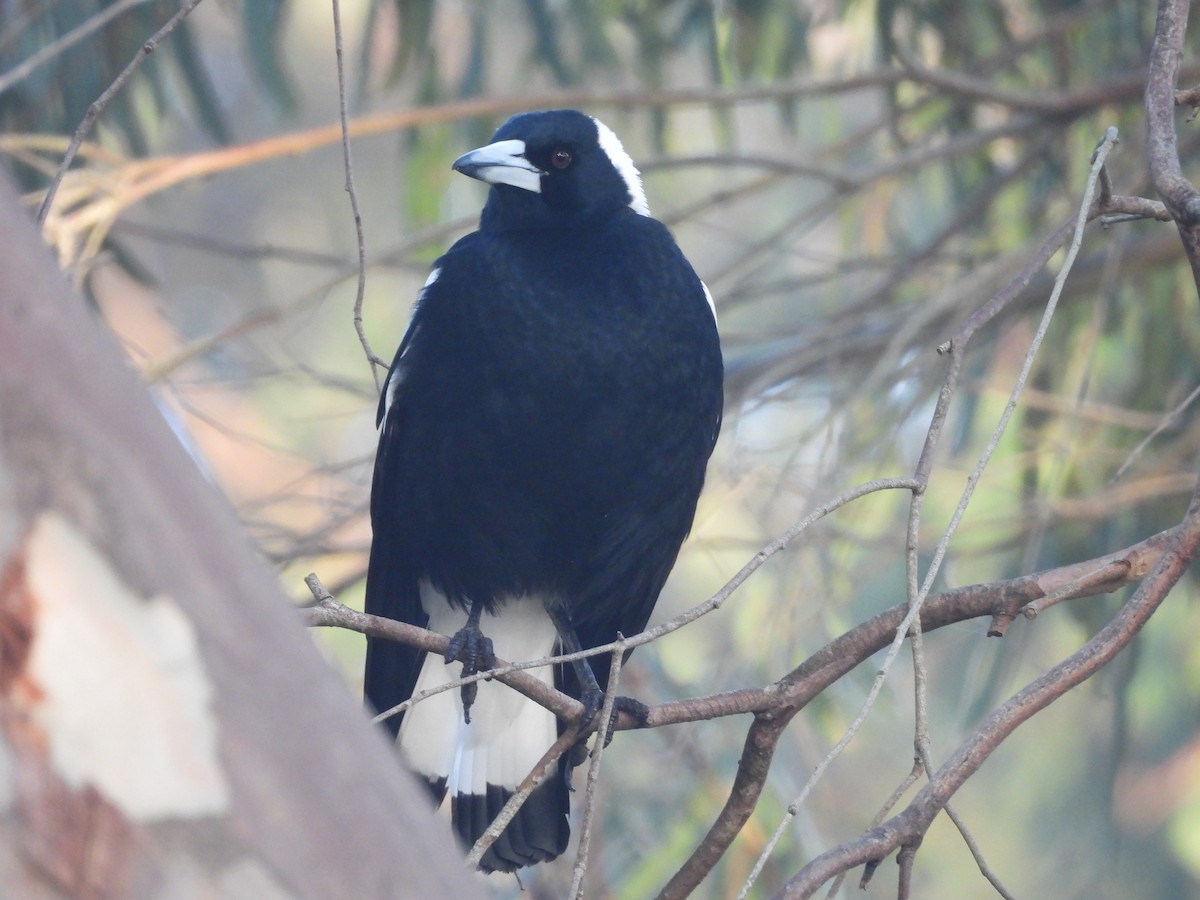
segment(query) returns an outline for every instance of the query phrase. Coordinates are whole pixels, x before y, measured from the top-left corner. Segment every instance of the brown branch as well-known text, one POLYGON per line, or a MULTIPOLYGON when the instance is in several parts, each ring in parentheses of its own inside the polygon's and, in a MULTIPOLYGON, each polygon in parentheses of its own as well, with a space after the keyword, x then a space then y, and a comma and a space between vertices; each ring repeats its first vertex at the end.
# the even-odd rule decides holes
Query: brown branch
MULTIPOLYGON (((779 681, 761 688, 735 690, 709 696, 668 702, 651 707, 642 726, 622 716, 616 728, 658 727, 746 713, 754 714, 729 798, 706 837, 658 896, 665 898, 688 896, 724 854, 753 811, 766 779, 778 740, 791 718, 833 683, 890 643, 909 609, 903 602, 873 617, 828 644, 779 681)), ((1140 578, 1163 558, 1180 529, 1171 529, 1112 554, 1002 582, 972 585, 929 597, 921 609, 921 629, 926 632, 972 618, 1006 616, 1011 620, 1030 604, 1051 595, 1058 601, 1107 593, 1140 578), (1112 577, 1105 580, 1085 577, 1102 569, 1112 577)), ((363 634, 395 640, 432 652, 444 653, 448 638, 398 621, 362 614, 336 602, 316 581, 309 581, 318 605, 303 610, 309 626, 343 627, 363 634)), ((535 700, 569 723, 577 721, 581 711, 580 703, 520 671, 480 673, 476 678, 494 677, 535 700)))
POLYGON ((618 631, 618 643, 623 645, 612 650, 609 676, 605 689, 605 695, 601 710, 596 718, 597 724, 584 795, 582 823, 579 832, 577 856, 573 867, 571 889, 569 895, 573 900, 584 900, 583 880, 587 871, 589 854, 597 807, 597 798, 600 767, 604 751, 610 739, 618 687, 625 653, 621 635, 618 631))
MULTIPOLYGON (((303 609, 305 623, 311 627, 339 627, 369 636, 393 640, 430 652, 444 654, 449 644, 447 637, 407 623, 359 612, 339 603, 330 595, 314 585, 315 576, 310 575, 305 580, 318 598, 317 605, 303 609)), ((475 681, 481 678, 494 678, 518 691, 553 712, 567 722, 576 722, 582 713, 582 704, 521 670, 498 671, 510 665, 502 660, 497 660, 497 668, 473 677, 475 681)))
POLYGON ((1176 222, 1198 291, 1200 291, 1200 193, 1184 176, 1181 167, 1174 121, 1176 90, 1187 24, 1189 4, 1186 0, 1165 0, 1159 3, 1155 34, 1150 53, 1149 73, 1145 95, 1145 107, 1147 127, 1147 154, 1152 183, 1176 222))
MULTIPOLYGON (((468 677, 445 683, 431 693, 486 679, 496 678, 545 706, 566 722, 574 724, 582 713, 582 705, 577 701, 522 673, 523 669, 568 662, 618 650, 622 651, 655 641, 720 608, 750 575, 819 520, 844 505, 873 492, 898 489, 914 490, 918 486, 912 479, 877 479, 851 489, 819 506, 765 546, 714 594, 709 599, 674 618, 633 636, 579 652, 533 661, 510 663, 498 660, 495 667, 468 677), (517 676, 511 683, 509 676, 517 676)), ((308 626, 342 627, 370 636, 396 640, 429 652, 445 653, 449 638, 410 624, 358 612, 339 603, 324 587, 314 573, 304 579, 317 603, 304 609, 308 626)), ((386 718, 407 708, 416 698, 411 698, 389 710, 380 711, 378 718, 386 718)), ((618 727, 634 727, 632 719, 623 715, 618 727)))
MULTIPOLYGON (((898 53, 907 79, 958 97, 996 104, 1045 116, 1071 116, 1090 111, 1102 105, 1133 100, 1142 92, 1147 83, 1147 78, 1139 72, 1097 84, 1091 84, 1074 91, 1054 92, 1034 92, 1014 90, 998 86, 994 81, 947 69, 927 67, 910 55, 898 53)), ((1194 64, 1187 69, 1189 75, 1200 73, 1200 67, 1194 64)))
MULTIPOLYGON (((899 70, 885 69, 835 80, 809 79, 735 88, 695 88, 652 91, 600 91, 581 89, 499 98, 478 98, 375 114, 354 119, 347 124, 350 138, 358 138, 428 125, 509 114, 535 108, 590 106, 621 108, 652 108, 695 104, 749 102, 851 92, 897 83, 903 76, 899 70)), ((341 123, 337 123, 207 152, 182 156, 162 156, 135 163, 143 176, 123 206, 129 206, 147 196, 181 182, 272 159, 305 153, 342 140, 341 123)), ((96 103, 101 105, 94 115, 90 112, 78 134, 80 142, 115 91, 129 78, 124 73, 96 103)), ((170 22, 145 45, 135 62, 139 62, 173 26, 170 22)), ((57 179, 41 205, 47 209, 52 202, 57 179)), ((77 148, 69 150, 60 172, 68 168, 77 148)), ((189 0, 185 13, 200 0, 189 0)))
MULTIPOLYGON (((903 603, 882 612, 832 641, 779 681, 763 687, 738 689, 712 695, 667 702, 650 707, 643 724, 622 715, 616 729, 651 728, 750 713, 772 717, 782 710, 794 715, 830 684, 890 643, 907 610, 903 603)), ((967 586, 929 597, 922 609, 921 625, 924 632, 974 618, 1007 614, 1014 617, 1028 604, 1054 593, 1060 601, 1108 593, 1143 576, 1159 558, 1174 532, 1170 529, 1106 556, 1004 581, 967 586), (1110 565, 1115 576, 1109 581, 1081 580, 1081 576, 1110 565), (1069 593, 1063 589, 1075 583, 1069 593)), ((336 601, 312 574, 306 578, 317 604, 301 609, 306 624, 311 627, 337 627, 406 644, 428 652, 445 653, 448 637, 399 621, 358 612, 336 601)), ((526 695, 571 724, 577 721, 583 705, 502 660, 496 668, 471 677, 475 680, 495 678, 526 695)), ((620 642, 590 651, 519 664, 523 667, 535 667, 603 652, 611 652, 620 642)), ((650 631, 624 640, 626 648, 650 631)))
MULTIPOLYGON (((1014 302, 1034 278, 1066 243, 1076 227, 1076 216, 1071 216, 1045 239, 1018 274, 967 319, 952 339, 938 348, 940 352, 947 353, 954 340, 964 344, 985 324, 1014 302)), ((1098 218, 1106 225, 1121 221, 1150 218, 1159 221, 1171 221, 1172 217, 1165 205, 1145 198, 1115 195, 1109 198, 1107 203, 1094 203, 1087 215, 1088 222, 1098 218)))
POLYGON ((1170 535, 1170 539, 1153 571, 1109 623, 1078 651, 1034 681, 998 708, 969 736, 902 813, 877 828, 814 859, 787 883, 780 897, 799 898, 811 896, 824 882, 855 866, 881 860, 898 848, 910 846, 920 838, 957 789, 980 767, 990 754, 1022 723, 1098 671, 1125 647, 1154 613, 1200 550, 1200 491, 1196 492, 1182 522, 1170 535))
MULTIPOLYGON (((661 898, 683 898, 691 894, 726 851, 752 813, 765 782, 778 739, 791 718, 830 685, 889 644, 909 609, 903 602, 858 625, 820 649, 780 681, 760 689, 735 691, 703 698, 661 704, 651 708, 647 728, 692 720, 692 714, 702 711, 706 717, 753 711, 755 719, 747 733, 736 777, 724 807, 698 847, 657 896, 661 898)), ((1141 577, 1162 559, 1177 537, 1178 528, 1159 533, 1114 554, 1000 582, 967 586, 929 597, 921 607, 920 623, 924 633, 967 619, 1000 615, 1016 616, 1025 605, 1077 583, 1072 597, 1092 596, 1112 591, 1141 577), (1085 585, 1080 576, 1118 561, 1126 562, 1108 583, 1085 585)))
POLYGON ((1200 86, 1187 89, 1177 90, 1174 95, 1175 104, 1183 106, 1190 106, 1193 110, 1193 118, 1196 110, 1200 109, 1200 86))

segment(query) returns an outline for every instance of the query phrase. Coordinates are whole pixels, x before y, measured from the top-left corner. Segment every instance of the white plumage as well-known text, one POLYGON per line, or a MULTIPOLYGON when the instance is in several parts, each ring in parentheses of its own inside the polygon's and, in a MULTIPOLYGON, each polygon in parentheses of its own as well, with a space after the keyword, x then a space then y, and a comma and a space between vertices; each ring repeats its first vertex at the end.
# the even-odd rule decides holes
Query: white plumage
MULTIPOLYGON (((558 736, 554 715, 516 691, 496 681, 480 681, 470 723, 465 723, 460 690, 448 689, 416 705, 406 713, 397 740, 402 756, 411 768, 428 779, 446 779, 449 795, 485 795, 488 785, 515 790, 558 736)), ((557 640, 554 624, 537 598, 521 597, 500 605, 497 616, 483 615, 480 628, 492 639, 495 655, 511 663, 551 657, 557 640)), ((455 634, 466 624, 466 612, 451 608, 440 594, 425 581, 421 585, 422 604, 430 617, 428 628, 443 634, 455 634)), ((454 681, 461 673, 461 663, 446 664, 439 655, 427 654, 413 694, 454 681)), ((549 685, 553 684, 552 668, 544 665, 527 671, 549 685)))

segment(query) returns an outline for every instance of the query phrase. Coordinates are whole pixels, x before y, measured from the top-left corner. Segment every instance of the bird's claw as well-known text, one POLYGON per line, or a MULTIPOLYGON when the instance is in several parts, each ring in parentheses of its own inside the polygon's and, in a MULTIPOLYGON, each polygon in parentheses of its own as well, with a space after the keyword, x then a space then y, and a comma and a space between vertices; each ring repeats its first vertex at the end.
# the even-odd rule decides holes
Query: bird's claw
MULTIPOLYGON (((452 636, 444 655, 446 664, 457 662, 462 664, 462 676, 468 677, 493 666, 495 658, 492 640, 484 635, 477 625, 469 623, 452 636)), ((470 724, 470 710, 478 694, 478 681, 462 685, 460 690, 465 722, 470 724)))
MULTIPOLYGON (((639 727, 645 727, 649 713, 649 707, 640 701, 628 696, 617 696, 614 700, 606 732, 605 748, 611 743, 616 732, 619 717, 623 713, 632 717, 639 727)), ((585 691, 581 699, 584 706, 583 714, 580 719, 579 730, 586 731, 603 707, 604 695, 602 691, 585 691)))

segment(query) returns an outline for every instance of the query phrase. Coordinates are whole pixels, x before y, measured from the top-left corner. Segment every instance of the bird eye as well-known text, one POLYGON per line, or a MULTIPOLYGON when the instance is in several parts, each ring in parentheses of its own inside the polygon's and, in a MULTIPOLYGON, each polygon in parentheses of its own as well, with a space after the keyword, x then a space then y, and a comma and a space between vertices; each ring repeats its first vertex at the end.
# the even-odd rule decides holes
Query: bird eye
POLYGON ((573 158, 571 152, 564 147, 558 147, 552 151, 550 158, 551 164, 558 169, 564 169, 571 165, 573 158))

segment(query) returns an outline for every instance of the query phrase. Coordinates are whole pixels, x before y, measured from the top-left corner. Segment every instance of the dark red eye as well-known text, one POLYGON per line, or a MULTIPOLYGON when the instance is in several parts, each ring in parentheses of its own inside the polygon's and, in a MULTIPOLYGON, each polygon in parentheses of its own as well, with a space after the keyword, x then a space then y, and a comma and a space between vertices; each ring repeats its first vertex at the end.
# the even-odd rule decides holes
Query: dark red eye
POLYGON ((571 152, 564 147, 558 147, 552 151, 550 158, 551 164, 558 169, 564 169, 571 165, 573 158, 571 152))

